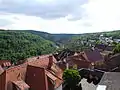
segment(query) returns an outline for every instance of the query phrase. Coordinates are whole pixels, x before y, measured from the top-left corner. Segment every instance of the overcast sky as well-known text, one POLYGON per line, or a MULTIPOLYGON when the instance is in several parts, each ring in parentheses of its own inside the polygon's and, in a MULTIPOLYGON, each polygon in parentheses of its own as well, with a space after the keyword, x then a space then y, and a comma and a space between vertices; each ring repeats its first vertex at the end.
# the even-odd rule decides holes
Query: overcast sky
POLYGON ((0 28, 7 29, 11 29, 13 30, 17 29, 38 30, 43 31, 51 33, 80 33, 97 32, 104 31, 117 30, 119 29, 120 31, 120 0, 0 0, 0 28))

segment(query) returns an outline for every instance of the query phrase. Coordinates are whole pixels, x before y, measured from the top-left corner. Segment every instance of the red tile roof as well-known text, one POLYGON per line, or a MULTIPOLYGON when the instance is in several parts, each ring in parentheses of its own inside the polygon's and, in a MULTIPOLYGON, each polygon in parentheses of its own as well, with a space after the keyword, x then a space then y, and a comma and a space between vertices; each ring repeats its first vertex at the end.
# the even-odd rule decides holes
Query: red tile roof
POLYGON ((96 50, 86 50, 83 52, 83 56, 87 59, 85 60, 91 61, 89 62, 102 61, 103 59, 103 58, 99 51, 95 49, 96 50))
POLYGON ((45 70, 46 71, 46 74, 48 77, 51 78, 52 80, 55 80, 56 84, 55 84, 55 88, 57 88, 59 85, 62 84, 63 81, 62 81, 62 74, 63 74, 63 71, 55 64, 56 63, 56 59, 52 56, 53 61, 51 65, 52 65, 51 68, 48 68, 49 65, 50 64, 50 59, 51 59, 51 57, 49 57, 50 55, 41 56, 41 57, 39 56, 39 58, 35 59, 35 57, 34 57, 34 60, 30 62, 28 62, 28 64, 33 66, 37 66, 37 67, 43 67, 43 68, 47 68, 45 70), (56 79, 56 80, 55 79, 56 79))
POLYGON ((51 72, 46 70, 46 75, 55 82, 54 88, 56 88, 60 86, 63 82, 64 81, 60 78, 58 77, 60 76, 55 75, 57 74, 51 73, 51 72))
POLYGON ((46 70, 46 75, 51 79, 54 81, 57 79, 54 75, 47 71, 46 70))
POLYGON ((12 81, 12 83, 13 83, 22 90, 30 88, 25 82, 21 80, 22 81, 12 81))
MULTIPOLYGON (((56 61, 54 57, 53 58, 53 64, 51 64, 52 65, 51 68, 48 68, 48 66, 50 63, 50 59, 49 56, 51 55, 45 55, 43 56, 39 56, 39 59, 38 57, 28 58, 26 62, 20 65, 11 67, 6 70, 6 74, 7 74, 6 76, 8 77, 6 82, 10 80, 10 81, 14 81, 25 80, 25 76, 27 71, 27 66, 29 65, 42 68, 45 68, 46 73, 47 71, 46 75, 53 80, 55 80, 56 83, 54 87, 56 88, 60 85, 61 85, 63 81, 62 82, 62 77, 63 71, 55 64, 55 60, 56 61)), ((3 65, 9 65, 9 63, 5 64, 3 65)), ((14 83, 18 84, 15 82, 14 82, 14 83)))
POLYGON ((56 76, 62 80, 63 70, 61 70, 54 62, 50 70, 51 72, 55 73, 56 76))
POLYGON ((73 68, 74 65, 77 65, 77 68, 88 68, 91 62, 87 60, 83 57, 81 53, 77 55, 69 56, 67 57, 64 62, 59 62, 58 65, 62 70, 65 70, 66 68, 66 63, 68 63, 69 68, 73 68))
MULTIPOLYGON (((47 68, 49 64, 49 56, 50 56, 52 55, 41 55, 43 56, 31 57, 33 58, 28 58, 27 61, 29 65, 33 65, 42 67, 47 68)), ((55 63, 57 62, 55 58, 52 56, 53 60, 54 64, 55 63)))
POLYGON ((3 67, 11 66, 11 62, 8 60, 0 60, 0 65, 3 67))

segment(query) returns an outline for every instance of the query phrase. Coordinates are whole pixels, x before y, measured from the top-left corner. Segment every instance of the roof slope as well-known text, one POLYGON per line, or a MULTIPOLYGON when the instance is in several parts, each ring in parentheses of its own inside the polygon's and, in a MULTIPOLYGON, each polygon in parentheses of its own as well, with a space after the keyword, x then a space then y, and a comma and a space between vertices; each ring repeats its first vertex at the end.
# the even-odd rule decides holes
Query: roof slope
POLYGON ((92 61, 90 62, 98 61, 102 61, 103 59, 103 58, 99 51, 95 49, 96 50, 86 50, 82 53, 84 53, 83 56, 85 56, 87 60, 92 61))
POLYGON ((100 85, 106 85, 107 87, 107 89, 105 90, 119 90, 120 88, 120 72, 108 72, 104 73, 104 74, 99 84, 100 85))

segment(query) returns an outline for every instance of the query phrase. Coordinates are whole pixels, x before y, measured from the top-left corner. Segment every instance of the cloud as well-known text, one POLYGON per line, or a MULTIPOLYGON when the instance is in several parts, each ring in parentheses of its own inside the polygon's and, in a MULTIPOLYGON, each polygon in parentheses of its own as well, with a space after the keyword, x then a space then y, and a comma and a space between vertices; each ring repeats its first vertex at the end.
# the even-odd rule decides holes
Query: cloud
POLYGON ((81 7, 82 4, 87 3, 87 0, 1 0, 0 5, 0 11, 3 11, 9 13, 13 13, 24 14, 28 15, 41 17, 45 19, 53 19, 67 16, 68 14, 72 14, 73 16, 79 13, 79 15, 82 14, 82 10, 83 11, 81 7))
POLYGON ((1 17, 6 19, 4 20, 11 23, 6 24, 3 28, 7 29, 18 30, 38 30, 47 32, 52 33, 82 33, 82 29, 83 29, 85 28, 80 25, 82 25, 82 21, 70 21, 67 19, 68 17, 56 19, 50 20, 48 18, 48 20, 38 17, 33 16, 29 16, 21 14, 4 13, 2 14, 0 14, 0 17, 3 16, 1 17), (79 29, 81 30, 78 30, 79 29))
POLYGON ((43 31, 53 33, 85 33, 96 32, 105 31, 116 30, 120 30, 120 4, 119 6, 120 1, 118 0, 89 0, 89 2, 82 0, 37 0, 33 1, 33 0, 11 0, 13 2, 8 2, 9 0, 3 0, 5 1, 0 3, 2 3, 0 9, 0 25, 2 28, 11 29, 30 29, 43 31), (30 2, 28 3, 27 1, 28 1, 30 2))

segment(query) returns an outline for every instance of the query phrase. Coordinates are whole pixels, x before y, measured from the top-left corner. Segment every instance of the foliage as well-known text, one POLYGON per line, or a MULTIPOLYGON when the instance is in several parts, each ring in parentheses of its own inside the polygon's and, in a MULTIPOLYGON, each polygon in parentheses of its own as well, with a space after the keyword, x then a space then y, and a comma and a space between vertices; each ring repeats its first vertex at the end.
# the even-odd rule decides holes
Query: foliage
POLYGON ((97 39, 96 44, 103 44, 98 40, 97 39))
POLYGON ((25 31, 33 34, 38 35, 46 39, 54 42, 58 46, 62 49, 62 48, 66 48, 70 49, 74 51, 81 51, 85 49, 90 48, 91 45, 99 44, 101 43, 99 39, 99 36, 102 35, 105 37, 112 37, 112 39, 119 39, 120 37, 120 32, 119 30, 115 31, 105 32, 93 33, 77 34, 52 34, 44 32, 35 31, 29 30, 25 31))
MULTIPOLYGON (((90 47, 90 45, 93 45, 97 43, 100 43, 99 38, 100 35, 103 34, 103 36, 108 37, 112 37, 114 39, 119 39, 120 37, 120 31, 104 32, 99 33, 75 34, 52 34, 44 32, 29 30, 14 31, 6 30, 8 31, 2 30, 0 30, 0 59, 7 59, 12 61, 15 62, 18 60, 23 59, 28 57, 33 56, 44 54, 47 54, 55 51, 63 50, 61 49, 67 48, 74 51, 81 51, 90 47), (56 50, 56 49, 55 45, 59 46, 59 50, 56 50), (94 42, 93 42, 89 40, 94 40, 94 42), (64 48, 63 47, 64 45, 64 48)), ((114 50, 115 53, 119 53, 120 52, 119 47, 119 45, 118 44, 114 50)), ((113 45, 115 45, 117 44, 113 42, 113 45)))
POLYGON ((112 42, 112 46, 116 46, 117 44, 117 42, 112 42))
POLYGON ((70 69, 66 69, 68 70, 65 70, 63 74, 63 78, 65 82, 66 85, 67 83, 67 85, 71 90, 75 90, 76 86, 78 85, 81 80, 81 76, 80 76, 78 71, 76 70, 70 69))
POLYGON ((120 53, 120 44, 117 44, 113 51, 115 53, 113 54, 120 53))
POLYGON ((55 46, 54 48, 53 45, 54 43, 50 41, 46 40, 43 38, 37 35, 36 35, 22 31, 2 31, 1 29, 0 34, 0 60, 7 59, 7 60, 11 60, 12 62, 16 62, 16 61, 25 59, 26 58, 31 56, 35 56, 43 54, 47 54, 53 52, 55 50, 55 46))

